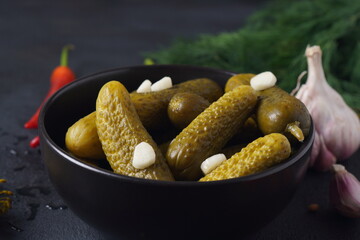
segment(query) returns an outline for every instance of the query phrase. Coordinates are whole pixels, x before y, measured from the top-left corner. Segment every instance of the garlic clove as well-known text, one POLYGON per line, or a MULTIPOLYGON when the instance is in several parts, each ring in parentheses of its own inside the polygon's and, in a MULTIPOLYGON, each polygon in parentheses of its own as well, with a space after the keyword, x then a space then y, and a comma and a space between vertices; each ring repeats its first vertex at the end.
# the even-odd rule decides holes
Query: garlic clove
POLYGON ((309 166, 312 167, 313 167, 319 154, 320 148, 320 140, 319 135, 316 130, 317 129, 314 129, 315 133, 314 140, 310 157, 309 166))
POLYGON ((201 167, 202 172, 206 175, 207 174, 209 173, 217 167, 223 162, 227 159, 225 155, 221 153, 219 153, 211 156, 202 162, 201 167))
POLYGON ((135 147, 133 155, 133 159, 132 164, 134 168, 139 169, 144 169, 154 164, 156 160, 156 155, 154 150, 151 145, 145 142, 142 142, 135 146, 135 147))
POLYGON ((271 72, 270 71, 266 71, 256 75, 255 76, 251 78, 250 83, 251 86, 254 90, 259 91, 264 90, 271 87, 275 86, 277 79, 275 75, 271 72))
POLYGON ((172 86, 172 79, 170 77, 166 76, 156 82, 152 84, 151 89, 151 91, 159 91, 173 87, 172 86))
POLYGON ((151 92, 151 86, 152 84, 150 80, 147 79, 143 81, 140 85, 137 90, 137 93, 144 93, 151 92))
POLYGON ((310 162, 312 167, 317 170, 322 171, 326 171, 330 170, 332 166, 336 163, 336 158, 328 149, 322 136, 316 132, 315 133, 315 137, 314 144, 313 148, 318 148, 313 150, 310 157, 310 162))
POLYGON ((360 183, 356 177, 352 174, 347 171, 344 166, 337 164, 333 165, 334 174, 331 180, 330 185, 329 194, 330 192, 330 202, 335 209, 341 214, 348 217, 355 218, 360 217, 360 183))

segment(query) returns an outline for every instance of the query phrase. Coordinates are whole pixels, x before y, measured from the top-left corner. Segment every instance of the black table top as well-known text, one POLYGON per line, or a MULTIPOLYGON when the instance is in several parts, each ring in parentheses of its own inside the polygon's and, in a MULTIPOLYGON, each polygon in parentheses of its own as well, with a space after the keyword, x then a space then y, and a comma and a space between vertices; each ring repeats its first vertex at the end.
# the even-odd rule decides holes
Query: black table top
MULTIPOLYGON (((0 178, 7 178, 7 183, 1 184, 3 188, 13 191, 13 208, 5 215, 0 217, 0 239, 81 239, 94 240, 105 239, 104 235, 82 221, 68 209, 51 184, 41 158, 40 150, 30 148, 28 142, 37 134, 37 130, 25 130, 23 125, 36 109, 48 90, 50 73, 59 62, 59 54, 63 45, 70 43, 76 45, 76 50, 70 53, 70 67, 80 76, 115 67, 143 64, 142 53, 159 49, 163 46, 167 46, 177 37, 193 37, 201 33, 216 33, 235 30, 243 25, 246 18, 254 11, 264 5, 265 1, 200 1, 152 1, 140 0, 110 1, 90 0, 85 2, 65 0, 61 1, 49 1, 39 0, 25 1, 0 1, 0 108, 1 112, 0 125, 0 178)), ((330 173, 309 172, 289 205, 274 221, 249 239, 360 239, 360 220, 342 217, 331 210, 328 200, 328 190, 330 173), (310 203, 319 203, 320 209, 314 213, 307 211, 310 203)), ((360 150, 343 163, 350 171, 360 179, 360 150)))

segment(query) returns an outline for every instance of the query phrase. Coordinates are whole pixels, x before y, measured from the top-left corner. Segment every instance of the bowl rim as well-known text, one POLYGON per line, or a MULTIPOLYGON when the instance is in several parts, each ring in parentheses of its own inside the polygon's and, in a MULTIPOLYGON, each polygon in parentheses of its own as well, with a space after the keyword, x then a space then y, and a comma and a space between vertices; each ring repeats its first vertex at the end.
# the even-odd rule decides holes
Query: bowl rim
POLYGON ((312 118, 310 114, 310 127, 309 134, 296 154, 284 162, 271 167, 263 171, 253 174, 236 178, 222 180, 202 182, 196 181, 170 181, 146 179, 129 176, 118 174, 106 169, 87 163, 83 160, 70 154, 64 149, 57 145, 50 137, 47 132, 44 124, 44 120, 47 110, 58 97, 69 88, 74 88, 87 80, 91 81, 95 77, 99 77, 103 74, 108 74, 112 72, 122 71, 127 69, 146 68, 181 68, 201 70, 206 71, 217 72, 222 74, 235 75, 236 73, 229 71, 209 67, 175 64, 158 64, 156 65, 141 65, 127 66, 107 69, 83 76, 76 79, 59 90, 47 99, 40 112, 39 119, 39 131, 41 144, 46 144, 54 151, 68 162, 93 173, 100 174, 106 177, 129 182, 140 184, 159 186, 190 187, 199 187, 220 185, 232 183, 244 182, 256 180, 278 173, 293 165, 300 160, 302 156, 300 153, 306 152, 311 150, 314 141, 315 133, 312 118))

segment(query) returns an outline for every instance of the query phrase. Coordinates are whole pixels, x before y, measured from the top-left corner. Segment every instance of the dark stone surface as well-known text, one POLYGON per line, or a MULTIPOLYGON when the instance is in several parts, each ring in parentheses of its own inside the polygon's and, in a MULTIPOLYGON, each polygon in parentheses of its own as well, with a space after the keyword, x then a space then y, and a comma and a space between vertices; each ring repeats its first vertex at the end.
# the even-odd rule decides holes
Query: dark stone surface
MULTIPOLYGON (((238 29, 243 25, 246 17, 263 5, 265 1, 147 1, 143 0, 111 1, 92 0, 88 1, 45 1, 41 0, 19 1, 0 1, 0 125, 0 177, 9 180, 0 187, 13 191, 13 208, 5 215, 0 217, 0 239, 70 239, 103 240, 105 236, 83 222, 68 209, 50 209, 46 206, 61 207, 65 205, 52 186, 43 165, 39 150, 30 148, 27 143, 37 134, 37 130, 27 130, 23 128, 24 122, 33 114, 47 91, 51 71, 58 63, 61 46, 71 42, 77 47, 70 55, 70 65, 79 77, 108 68, 142 64, 143 59, 141 53, 158 49, 169 44, 177 37, 193 37, 201 33, 216 33, 238 29), (15 226, 24 231, 15 231, 11 226, 15 226)), ((330 209, 328 201, 328 185, 331 173, 321 173, 309 171, 291 203, 272 223, 248 239, 360 239, 360 220, 341 217, 330 209), (319 211, 311 214, 306 207, 313 202, 320 205, 319 211)), ((344 162, 349 171, 360 178, 360 151, 344 162)))

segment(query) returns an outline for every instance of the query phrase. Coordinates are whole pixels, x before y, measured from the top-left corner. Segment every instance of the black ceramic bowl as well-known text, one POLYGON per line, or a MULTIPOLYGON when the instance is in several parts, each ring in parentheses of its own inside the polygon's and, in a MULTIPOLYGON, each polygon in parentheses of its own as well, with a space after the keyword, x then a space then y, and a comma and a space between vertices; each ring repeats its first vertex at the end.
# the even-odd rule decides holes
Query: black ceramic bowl
POLYGON ((139 66, 119 68, 105 71, 81 78, 62 89, 49 99, 42 109, 39 127, 41 142, 41 152, 51 180, 59 194, 72 211, 87 223, 104 232, 126 239, 194 239, 212 238, 218 236, 236 237, 255 232, 269 222, 280 213, 291 199, 297 187, 303 178, 308 166, 308 161, 314 137, 313 127, 297 153, 285 162, 260 173, 234 179, 214 182, 171 182, 140 179, 116 174, 108 170, 90 165, 68 154, 64 148, 64 139, 67 128, 80 118, 94 111, 97 94, 102 85, 111 80, 119 80, 131 91, 137 88, 144 79, 156 80, 166 76, 172 77, 174 83, 196 78, 205 77, 211 78, 224 86, 227 80, 234 73, 201 67, 169 65, 158 65, 156 66, 139 66))

